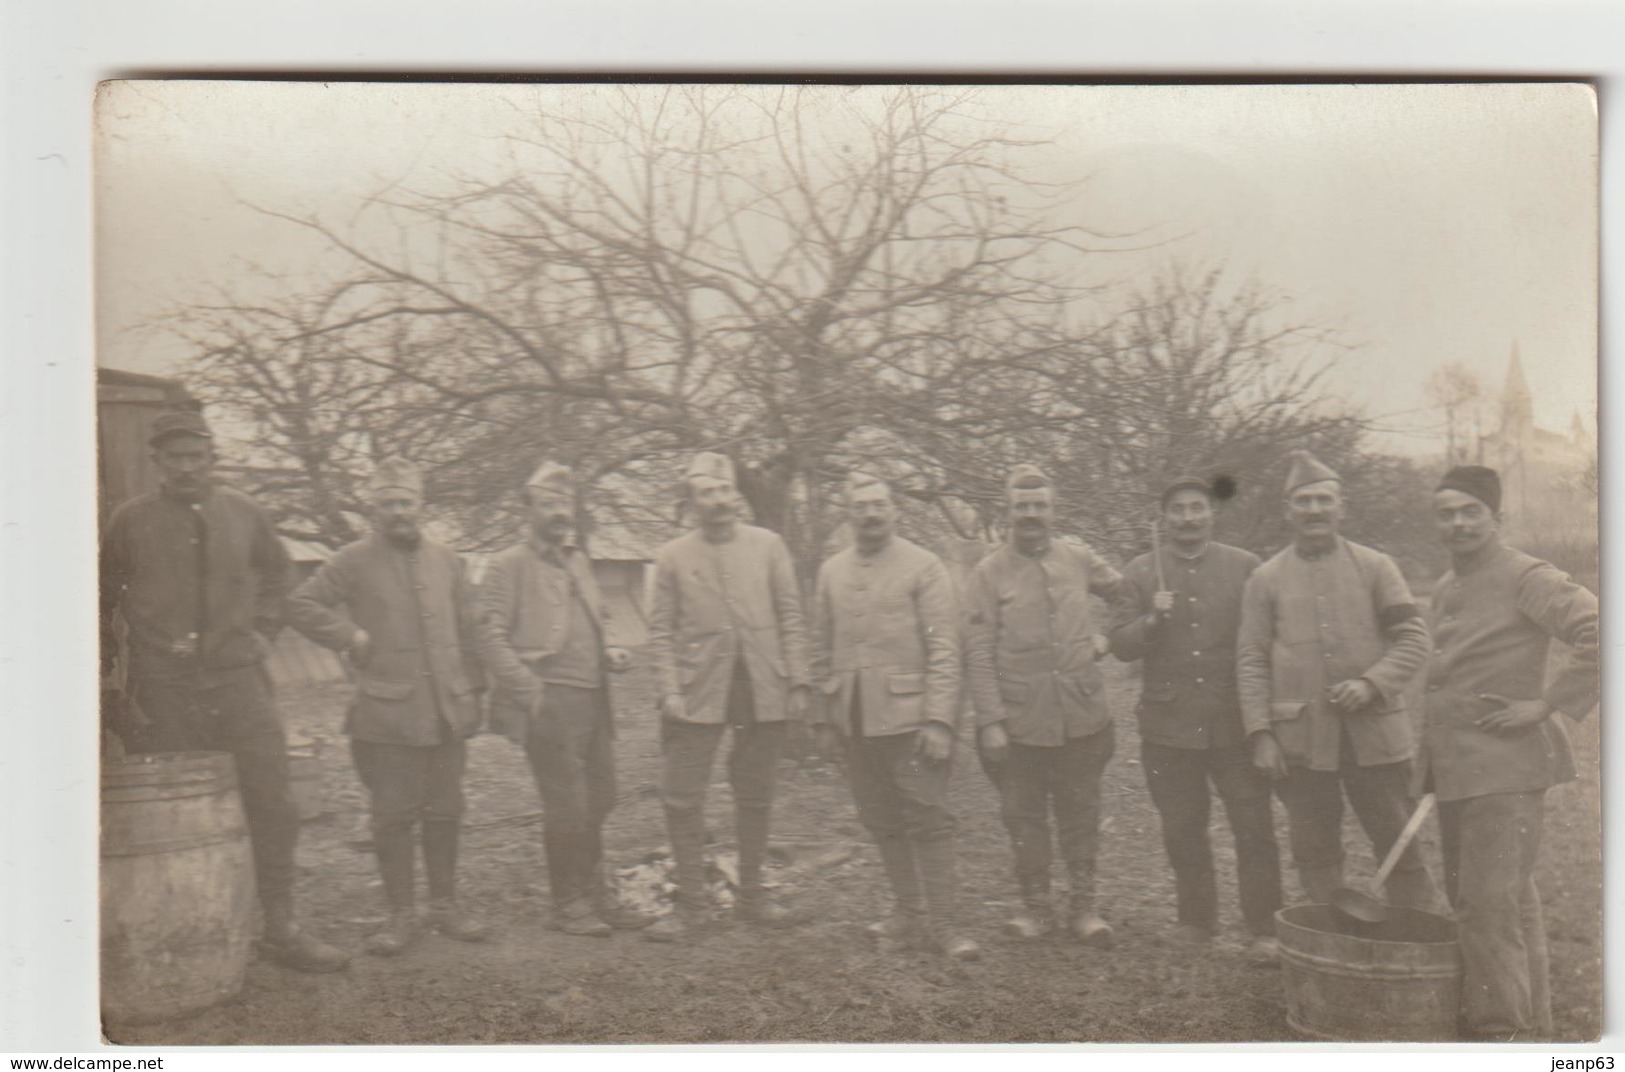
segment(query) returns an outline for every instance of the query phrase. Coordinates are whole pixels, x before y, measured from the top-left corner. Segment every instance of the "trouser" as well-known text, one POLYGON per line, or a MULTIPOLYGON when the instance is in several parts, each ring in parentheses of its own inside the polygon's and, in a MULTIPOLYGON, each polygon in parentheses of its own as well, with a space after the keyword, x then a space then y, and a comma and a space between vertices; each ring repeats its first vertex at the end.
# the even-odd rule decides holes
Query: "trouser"
POLYGON ((733 740, 727 762, 729 781, 734 796, 738 851, 739 896, 745 900, 761 896, 761 874, 765 859, 779 763, 784 755, 787 730, 784 721, 764 722, 756 721, 750 681, 742 659, 737 661, 726 703, 726 723, 705 724, 663 719, 661 725, 664 760, 661 790, 671 843, 680 902, 690 908, 704 907, 709 901, 704 879, 704 803, 714 761, 724 735, 731 729, 733 740))
POLYGON ((1235 841, 1241 907, 1248 930, 1255 936, 1274 935, 1274 913, 1281 907, 1282 893, 1278 847, 1274 835, 1270 782, 1252 767, 1250 743, 1207 749, 1176 748, 1147 741, 1142 743, 1142 762, 1150 794, 1160 816, 1164 846, 1175 875, 1178 922, 1216 931, 1218 922, 1217 886, 1209 836, 1210 782, 1223 803, 1235 841))
POLYGON ((1552 1030, 1547 942, 1541 904, 1534 875, 1543 829, 1543 791, 1497 794, 1440 803, 1440 823, 1447 894, 1455 910, 1463 967, 1462 1009, 1465 1026, 1473 1033, 1507 1038, 1521 1034, 1551 1035, 1552 1030))
POLYGON ((951 928, 956 914, 956 880, 954 870, 954 819, 946 803, 953 758, 933 762, 919 755, 919 731, 870 737, 863 734, 862 695, 855 686, 852 702, 852 733, 847 740, 847 772, 861 823, 876 840, 899 913, 927 917, 935 929, 951 928))
POLYGON ((613 807, 616 791, 612 744, 612 716, 604 689, 582 688, 559 684, 547 684, 543 709, 528 722, 526 753, 543 805, 543 835, 553 910, 561 914, 580 900, 597 898, 604 892, 602 826, 613 807))
MULTIPOLYGON (((1293 765, 1275 788, 1288 814, 1290 846, 1305 894, 1312 903, 1329 903, 1333 892, 1343 885, 1342 817, 1345 793, 1379 860, 1385 857, 1412 813, 1416 803, 1409 790, 1411 766, 1410 760, 1367 766, 1355 766, 1345 740, 1343 767, 1335 771, 1318 771, 1293 765)), ((1438 893, 1414 839, 1399 859, 1385 886, 1389 900, 1395 904, 1425 909, 1435 905, 1438 893)))
POLYGON ((261 668, 257 666, 213 674, 205 684, 194 681, 133 678, 130 695, 150 724, 126 744, 131 752, 219 751, 232 753, 254 858, 256 884, 268 931, 279 932, 291 924, 295 852, 299 830, 297 807, 291 793, 285 734, 272 702, 270 685, 261 668))
POLYGON ((1052 846, 1049 821, 1052 810, 1060 852, 1068 872, 1072 912, 1094 912, 1103 772, 1115 750, 1115 727, 1110 725, 1088 736, 1069 738, 1057 746, 1032 746, 1011 742, 1003 764, 982 763, 1001 798, 1001 817, 1011 839, 1018 888, 1025 903, 1034 909, 1047 909, 1050 903, 1052 846))
POLYGON ((425 872, 431 901, 445 901, 454 897, 456 856, 463 803, 462 782, 466 759, 466 746, 462 739, 433 746, 412 746, 351 739, 351 750, 357 773, 369 794, 371 831, 386 898, 394 911, 409 909, 414 901, 414 829, 420 822, 425 872))

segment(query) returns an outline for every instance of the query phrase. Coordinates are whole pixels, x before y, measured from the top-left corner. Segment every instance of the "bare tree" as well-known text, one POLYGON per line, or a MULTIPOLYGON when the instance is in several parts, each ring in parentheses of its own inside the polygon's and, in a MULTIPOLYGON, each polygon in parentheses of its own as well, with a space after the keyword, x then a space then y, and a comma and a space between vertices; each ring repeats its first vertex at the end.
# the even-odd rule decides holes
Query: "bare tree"
POLYGON ((1429 398, 1443 414, 1446 437, 1446 460, 1450 464, 1482 460, 1480 456, 1482 406, 1484 395, 1484 383, 1479 375, 1458 361, 1441 366, 1430 374, 1425 384, 1425 390, 1429 398))
MULTIPOLYGON (((301 313, 279 324, 276 311, 192 310, 188 325, 205 355, 196 370, 226 395, 242 397, 266 360, 355 363, 380 388, 409 452, 437 461, 437 489, 475 535, 512 516, 489 508, 492 487, 513 487, 543 451, 562 456, 591 477, 609 473, 669 489, 676 452, 713 448, 733 455, 756 517, 785 533, 810 571, 829 529, 821 488, 852 465, 873 463, 876 432, 917 421, 965 372, 1021 350, 1027 335, 1052 328, 1078 293, 1062 268, 1092 247, 1087 231, 1045 223, 1056 190, 1018 177, 1011 159, 1030 146, 974 112, 974 94, 905 86, 886 93, 702 86, 604 89, 590 112, 539 108, 513 140, 503 173, 466 176, 442 191, 385 191, 342 227, 320 218, 274 213, 321 236, 354 270, 325 301, 296 303, 301 313)), ((374 408, 335 415, 378 442, 374 408)), ((263 429, 270 438, 307 435, 284 423, 263 429)), ((314 447, 296 455, 314 487, 314 447)))

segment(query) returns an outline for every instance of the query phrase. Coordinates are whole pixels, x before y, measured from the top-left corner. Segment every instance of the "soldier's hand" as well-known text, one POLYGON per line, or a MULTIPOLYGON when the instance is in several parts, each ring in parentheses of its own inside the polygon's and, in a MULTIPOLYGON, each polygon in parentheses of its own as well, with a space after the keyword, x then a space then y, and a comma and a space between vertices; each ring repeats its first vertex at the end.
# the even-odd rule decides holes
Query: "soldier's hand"
POLYGON ((663 700, 661 710, 664 718, 677 721, 686 720, 687 716, 686 702, 681 694, 670 694, 663 700))
POLYGON ((827 722, 818 722, 812 728, 814 748, 819 756, 827 761, 839 764, 842 759, 842 751, 839 733, 833 725, 827 722))
POLYGON ((1538 724, 1548 718, 1552 709, 1545 701, 1539 699, 1518 701, 1494 694, 1479 694, 1479 699, 1499 705, 1496 709, 1478 718, 1474 723, 1478 728, 1487 732, 1503 735, 1509 735, 1538 724))
POLYGON ((1284 779, 1287 775, 1287 768, 1280 745, 1272 733, 1264 732, 1254 737, 1253 750, 1253 765, 1257 772, 1273 781, 1284 779))
POLYGON ((630 669, 632 662, 632 653, 625 648, 616 646, 606 647, 605 652, 609 670, 619 673, 630 669))
POLYGON ((790 719, 798 721, 805 721, 810 705, 810 689, 803 685, 791 688, 788 700, 788 715, 790 719))
POLYGON ((1103 659, 1110 654, 1111 646, 1109 637, 1104 634, 1097 633, 1092 636, 1093 653, 1095 661, 1103 659))
POLYGON ((1368 681, 1363 678, 1355 678, 1339 682, 1328 689, 1328 697, 1333 707, 1345 714, 1355 713, 1369 707, 1379 697, 1376 688, 1368 681))
POLYGON ((1009 738, 1003 722, 996 722, 982 727, 978 734, 978 746, 982 756, 989 762, 996 764, 1003 763, 1008 756, 1009 738))
POLYGON ((917 732, 916 747, 917 754, 928 761, 939 762, 949 759, 952 753, 954 740, 952 729, 943 723, 929 722, 917 732))
POLYGON ((371 636, 365 629, 357 628, 347 649, 346 654, 351 664, 358 667, 363 666, 369 659, 371 652, 371 636))
POLYGON ((1173 613, 1175 594, 1171 591, 1159 591, 1153 594, 1152 606, 1155 613, 1162 618, 1167 618, 1173 613))

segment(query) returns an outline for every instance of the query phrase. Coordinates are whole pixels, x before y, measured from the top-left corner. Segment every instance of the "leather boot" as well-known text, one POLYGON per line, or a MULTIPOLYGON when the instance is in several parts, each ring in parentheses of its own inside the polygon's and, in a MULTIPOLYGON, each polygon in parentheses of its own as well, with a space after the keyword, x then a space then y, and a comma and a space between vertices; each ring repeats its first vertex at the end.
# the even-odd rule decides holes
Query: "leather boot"
POLYGON ((1069 898, 1067 928, 1073 939, 1084 945, 1099 949, 1111 949, 1114 943, 1114 935, 1111 926, 1095 912, 1093 890, 1087 888, 1074 877, 1072 890, 1069 898))
POLYGON ((290 903, 272 903, 264 906, 265 932, 258 949, 263 957, 290 969, 312 973, 324 973, 342 970, 350 964, 349 954, 306 933, 293 922, 290 903))
POLYGON ((670 913, 657 919, 654 923, 641 931, 642 937, 648 941, 660 943, 673 943, 683 941, 701 929, 704 918, 704 909, 680 901, 670 913))
POLYGON ((926 904, 931 937, 938 950, 953 960, 974 960, 979 958, 980 950, 978 944, 960 932, 957 917, 957 897, 954 861, 954 845, 951 833, 944 833, 912 840, 912 849, 918 865, 920 887, 926 904))
POLYGON ((772 927, 790 925, 794 920, 792 913, 774 901, 762 887, 762 876, 769 836, 770 809, 765 808, 738 808, 735 813, 738 842, 738 873, 739 885, 734 911, 735 916, 744 921, 772 927))
POLYGON ((405 908, 392 911, 390 918, 381 929, 368 936, 365 945, 368 952, 380 956, 397 956, 412 948, 421 939, 421 928, 414 908, 405 908))
POLYGON ((1048 875, 1041 876, 1023 876, 1018 880, 1021 888, 1022 904, 1000 928, 1003 934, 1020 940, 1036 940, 1046 936, 1053 923, 1048 875))
POLYGON ((871 938, 897 942, 912 948, 922 948, 928 943, 927 911, 920 883, 917 864, 911 844, 901 834, 877 836, 876 841, 894 900, 893 909, 887 917, 869 924, 865 931, 871 938))
POLYGON ((428 924, 444 936, 462 941, 475 942, 484 940, 488 935, 488 927, 460 907, 455 899, 455 874, 460 830, 458 820, 425 820, 422 825, 421 838, 430 903, 428 924))
POLYGON ((590 899, 583 897, 575 900, 555 911, 552 923, 553 928, 563 933, 575 936, 592 937, 609 937, 612 932, 611 926, 599 918, 594 906, 590 899))
POLYGON ((383 928, 369 936, 366 942, 367 952, 383 956, 394 956, 403 953, 417 942, 422 933, 415 912, 415 853, 414 832, 411 826, 395 826, 387 829, 374 829, 373 842, 385 895, 390 907, 390 918, 383 928))
POLYGON ((693 907, 709 903, 709 891, 706 884, 704 853, 705 829, 703 813, 698 810, 685 810, 667 809, 666 814, 674 864, 673 876, 677 890, 678 900, 693 907))
POLYGON ((704 851, 705 829, 703 813, 698 810, 680 810, 668 808, 666 814, 674 864, 674 877, 677 888, 677 904, 673 912, 661 918, 641 932, 646 940, 657 942, 675 942, 691 936, 699 929, 710 907, 710 894, 704 878, 704 851))

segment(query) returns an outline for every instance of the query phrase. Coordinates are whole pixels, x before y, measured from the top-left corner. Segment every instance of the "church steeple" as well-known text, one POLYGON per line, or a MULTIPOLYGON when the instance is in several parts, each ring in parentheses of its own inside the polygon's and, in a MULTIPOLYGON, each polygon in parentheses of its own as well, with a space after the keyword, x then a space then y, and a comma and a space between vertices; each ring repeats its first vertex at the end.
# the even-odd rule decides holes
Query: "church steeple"
POLYGON ((1501 404, 1501 433, 1503 437, 1517 437, 1532 428, 1533 420, 1532 396, 1523 371, 1517 341, 1513 342, 1501 404))

